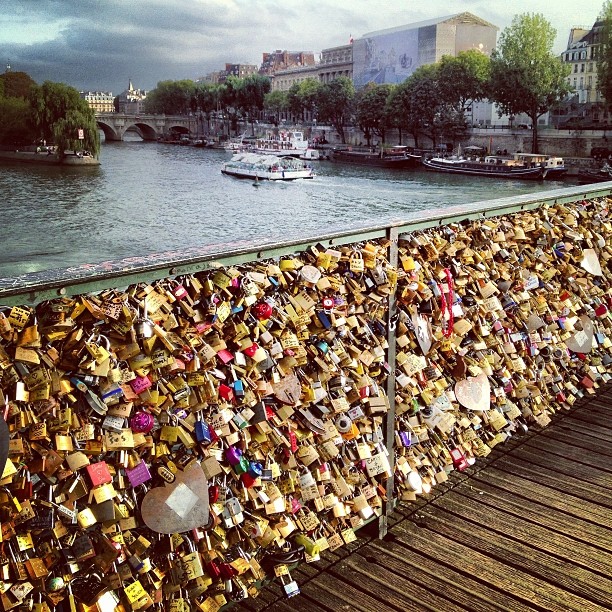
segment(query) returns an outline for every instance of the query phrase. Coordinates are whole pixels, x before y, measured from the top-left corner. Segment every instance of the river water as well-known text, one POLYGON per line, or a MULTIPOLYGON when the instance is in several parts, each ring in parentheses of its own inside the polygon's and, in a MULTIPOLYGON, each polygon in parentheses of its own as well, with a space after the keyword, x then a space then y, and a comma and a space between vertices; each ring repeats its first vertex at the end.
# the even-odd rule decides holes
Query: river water
POLYGON ((569 183, 502 180, 447 175, 413 169, 391 170, 337 164, 327 161, 314 162, 317 173, 316 179, 282 183, 261 182, 257 188, 249 181, 221 175, 221 163, 232 155, 224 151, 139 141, 102 144, 101 167, 77 169, 12 165, 0 165, 0 197, 3 203, 0 227, 0 277, 10 277, 29 272, 66 267, 184 248, 264 238, 268 240, 298 238, 350 228, 379 225, 387 221, 400 219, 410 212, 559 188, 569 183))

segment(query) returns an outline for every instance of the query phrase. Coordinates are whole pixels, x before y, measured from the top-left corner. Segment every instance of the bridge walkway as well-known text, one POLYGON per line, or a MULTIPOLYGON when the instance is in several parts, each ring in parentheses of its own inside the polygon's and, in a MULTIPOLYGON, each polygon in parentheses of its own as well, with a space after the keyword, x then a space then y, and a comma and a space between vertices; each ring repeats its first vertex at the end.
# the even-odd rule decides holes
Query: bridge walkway
POLYGON ((376 538, 376 525, 357 532, 358 540, 334 553, 325 552, 318 563, 302 565, 291 573, 301 588, 301 594, 287 600, 279 583, 265 588, 259 597, 238 608, 255 612, 312 612, 345 610, 370 612, 397 611, 519 611, 541 610, 592 612, 612 609, 612 413, 612 386, 608 386, 596 398, 581 402, 569 412, 557 416, 546 429, 530 430, 525 436, 513 438, 463 473, 453 472, 448 481, 434 488, 428 497, 399 506, 392 516, 390 531, 383 541, 376 538))

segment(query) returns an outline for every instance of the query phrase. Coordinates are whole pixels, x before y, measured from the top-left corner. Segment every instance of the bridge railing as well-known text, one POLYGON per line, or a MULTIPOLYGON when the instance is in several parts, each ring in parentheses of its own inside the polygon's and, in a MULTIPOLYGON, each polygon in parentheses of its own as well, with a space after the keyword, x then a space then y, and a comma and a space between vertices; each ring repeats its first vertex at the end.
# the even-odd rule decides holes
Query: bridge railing
MULTIPOLYGON (((47 486, 62 464, 89 472, 87 482, 64 474, 53 501, 31 498, 41 525, 50 504, 70 530, 90 535, 87 561, 105 568, 110 584, 122 585, 103 536, 111 519, 135 537, 179 532, 197 543, 176 546, 174 565, 193 569, 212 559, 204 543, 225 560, 230 538, 263 562, 241 567, 238 584, 255 590, 266 555, 278 560, 284 540, 302 542, 313 558, 319 541, 333 549, 354 540, 354 530, 374 520, 383 536, 395 504, 427 493, 454 469, 462 470, 521 427, 545 426, 553 413, 611 379, 612 296, 607 266, 612 254, 609 207, 611 182, 417 212, 392 222, 285 240, 204 246, 0 279, 0 396, 12 437, 0 506, 14 507, 25 486, 25 465, 35 487, 47 486), (120 498, 122 515, 103 513, 105 501, 120 498), (211 481, 224 490, 216 501, 207 497, 211 481), (49 460, 23 460, 30 448, 49 460), (210 538, 203 533, 211 508, 210 538)), ((177 587, 167 551, 146 545, 141 553, 158 568, 164 597, 177 587)), ((15 520, 14 531, 35 539, 27 553, 37 556, 47 531, 33 528, 30 517, 22 524, 15 520)), ((206 598, 225 583, 212 576, 190 591, 190 599, 206 598)), ((143 580, 139 597, 153 584, 143 580)))

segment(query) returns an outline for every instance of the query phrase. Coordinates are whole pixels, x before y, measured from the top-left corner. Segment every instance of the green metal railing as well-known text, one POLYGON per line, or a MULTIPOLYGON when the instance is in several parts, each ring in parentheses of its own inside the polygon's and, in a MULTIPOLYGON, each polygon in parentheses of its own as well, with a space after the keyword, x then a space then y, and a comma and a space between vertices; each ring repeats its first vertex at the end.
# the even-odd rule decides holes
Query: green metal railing
MULTIPOLYGON (((577 202, 583 200, 612 196, 612 182, 568 188, 432 210, 426 213, 416 212, 403 219, 378 226, 348 229, 344 231, 279 242, 244 243, 192 248, 179 252, 169 252, 130 258, 122 260, 26 274, 18 277, 0 279, 0 306, 34 305, 57 297, 99 292, 110 289, 121 289, 133 284, 154 282, 163 279, 299 253, 316 243, 328 247, 386 238, 390 242, 388 260, 391 266, 398 268, 398 241, 402 236, 411 232, 474 220, 502 216, 522 211, 538 209, 543 206, 577 202)), ((392 473, 394 468, 395 394, 395 373, 396 351, 395 333, 391 325, 387 325, 387 339, 388 345, 386 358, 389 368, 385 391, 389 401, 389 408, 383 427, 392 473)), ((386 480, 386 504, 384 513, 379 517, 379 533, 382 538, 387 530, 387 520, 397 501, 394 497, 394 477, 386 480)), ((387 318, 392 317, 396 309, 395 293, 390 293, 387 318)))

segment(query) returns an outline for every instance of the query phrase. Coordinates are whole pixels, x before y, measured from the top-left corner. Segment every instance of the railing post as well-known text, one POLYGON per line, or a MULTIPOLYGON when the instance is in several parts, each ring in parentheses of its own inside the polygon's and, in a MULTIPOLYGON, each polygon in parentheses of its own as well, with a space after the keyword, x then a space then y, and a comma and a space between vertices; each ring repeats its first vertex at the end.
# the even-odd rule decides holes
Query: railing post
MULTIPOLYGON (((387 318, 387 361, 389 372, 386 383, 386 393, 389 403, 389 409, 384 420, 384 441, 388 456, 391 474, 386 480, 386 499, 384 503, 384 509, 379 519, 379 538, 383 538, 386 534, 388 529, 388 518, 395 505, 395 501, 393 497, 394 487, 395 454, 394 450, 395 442, 395 382, 396 360, 396 335, 395 331, 396 321, 396 286, 389 296, 387 318)), ((398 264, 398 247, 399 233, 397 227, 389 227, 387 231, 387 237, 390 242, 388 257, 389 264, 397 270, 398 264)))

